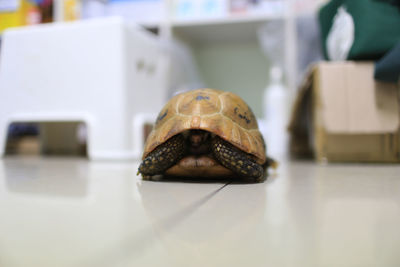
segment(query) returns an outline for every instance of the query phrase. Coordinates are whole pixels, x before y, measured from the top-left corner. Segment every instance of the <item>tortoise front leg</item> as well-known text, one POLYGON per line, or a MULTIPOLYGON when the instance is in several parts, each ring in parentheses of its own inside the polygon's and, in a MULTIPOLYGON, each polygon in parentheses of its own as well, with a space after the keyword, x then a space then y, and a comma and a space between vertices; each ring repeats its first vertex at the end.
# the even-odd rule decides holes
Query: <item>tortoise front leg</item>
POLYGON ((249 157, 249 154, 245 153, 228 142, 217 136, 215 136, 212 141, 212 147, 213 153, 216 159, 225 167, 229 169, 235 173, 239 175, 254 178, 257 182, 264 181, 264 168, 249 157))
POLYGON ((185 138, 180 134, 174 136, 166 141, 166 142, 160 145, 155 149, 147 155, 147 157, 143 160, 138 169, 138 174, 140 173, 144 176, 151 176, 159 174, 163 174, 166 170, 172 166, 184 156, 186 151, 185 138))

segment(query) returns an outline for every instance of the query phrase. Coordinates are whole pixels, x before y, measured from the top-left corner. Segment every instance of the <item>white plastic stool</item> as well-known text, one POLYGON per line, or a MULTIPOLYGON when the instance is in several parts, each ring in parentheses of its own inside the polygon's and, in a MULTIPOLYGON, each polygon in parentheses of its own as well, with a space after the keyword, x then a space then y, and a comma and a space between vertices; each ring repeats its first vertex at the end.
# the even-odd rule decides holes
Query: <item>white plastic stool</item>
POLYGON ((142 126, 144 122, 153 119, 166 100, 166 65, 162 49, 157 37, 137 26, 129 24, 118 18, 108 18, 69 23, 51 24, 13 29, 4 32, 0 62, 0 155, 4 155, 8 125, 13 122, 56 122, 83 121, 87 126, 88 132, 87 139, 89 159, 124 159, 138 157, 141 152, 143 139, 142 126))

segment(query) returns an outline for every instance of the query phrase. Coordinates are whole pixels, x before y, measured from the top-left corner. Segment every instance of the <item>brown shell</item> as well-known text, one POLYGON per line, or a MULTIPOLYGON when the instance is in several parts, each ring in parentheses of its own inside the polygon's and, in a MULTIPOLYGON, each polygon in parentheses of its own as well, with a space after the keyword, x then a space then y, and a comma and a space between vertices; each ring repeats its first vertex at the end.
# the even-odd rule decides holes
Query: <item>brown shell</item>
POLYGON ((226 92, 212 89, 199 89, 175 95, 163 108, 158 115, 155 126, 149 135, 145 145, 143 159, 153 150, 171 137, 184 131, 190 129, 200 129, 208 131, 217 135, 234 145, 240 149, 255 156, 259 164, 263 164, 266 160, 266 150, 264 140, 258 128, 257 120, 248 105, 238 96, 230 92, 226 92))

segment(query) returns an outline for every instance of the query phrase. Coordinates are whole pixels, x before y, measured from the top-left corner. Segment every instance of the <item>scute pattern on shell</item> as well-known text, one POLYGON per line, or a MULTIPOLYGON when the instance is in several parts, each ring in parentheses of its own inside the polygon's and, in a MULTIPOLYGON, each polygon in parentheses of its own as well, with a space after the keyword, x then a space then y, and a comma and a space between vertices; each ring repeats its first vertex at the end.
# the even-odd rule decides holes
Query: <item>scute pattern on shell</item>
POLYGON ((171 137, 184 131, 190 129, 202 129, 214 133, 242 150, 255 156, 258 164, 263 164, 266 160, 266 155, 264 139, 258 129, 257 121, 253 113, 246 103, 238 96, 232 93, 213 89, 198 89, 174 96, 163 108, 158 115, 155 126, 148 137, 146 141, 143 157, 144 158, 159 145, 163 143, 171 137))

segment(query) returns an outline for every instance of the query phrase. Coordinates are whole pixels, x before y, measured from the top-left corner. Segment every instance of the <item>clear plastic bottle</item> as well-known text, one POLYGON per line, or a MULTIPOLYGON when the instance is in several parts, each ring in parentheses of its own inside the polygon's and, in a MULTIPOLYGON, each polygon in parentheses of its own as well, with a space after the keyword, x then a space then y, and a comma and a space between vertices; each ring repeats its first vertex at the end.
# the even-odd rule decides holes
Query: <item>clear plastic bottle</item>
POLYGON ((288 134, 287 129, 290 106, 290 97, 288 89, 284 85, 282 81, 282 69, 278 67, 274 66, 270 70, 270 81, 265 89, 264 94, 263 105, 265 129, 265 136, 267 144, 268 153, 278 158, 286 157, 288 149, 288 134))

